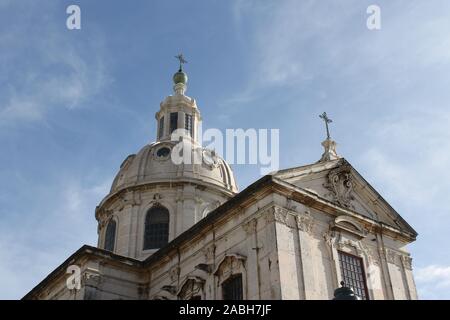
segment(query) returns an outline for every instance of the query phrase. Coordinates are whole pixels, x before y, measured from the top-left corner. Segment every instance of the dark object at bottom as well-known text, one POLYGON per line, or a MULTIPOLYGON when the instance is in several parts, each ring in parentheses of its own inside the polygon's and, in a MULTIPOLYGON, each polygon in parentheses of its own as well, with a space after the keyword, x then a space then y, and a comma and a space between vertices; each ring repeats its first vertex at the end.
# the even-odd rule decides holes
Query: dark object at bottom
POLYGON ((341 283, 340 283, 342 287, 338 288, 334 291, 334 296, 333 300, 362 300, 358 297, 360 296, 355 295, 355 294, 351 288, 345 286, 345 284, 342 280, 341 283))

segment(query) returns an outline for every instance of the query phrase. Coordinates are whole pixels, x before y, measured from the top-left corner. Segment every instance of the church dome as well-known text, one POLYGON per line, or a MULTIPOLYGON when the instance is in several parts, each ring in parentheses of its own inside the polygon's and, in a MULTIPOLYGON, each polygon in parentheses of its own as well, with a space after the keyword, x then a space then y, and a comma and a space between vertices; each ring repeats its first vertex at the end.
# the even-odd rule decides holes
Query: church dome
POLYGON ((128 156, 123 162, 117 175, 113 182, 110 193, 114 193, 122 189, 134 186, 151 183, 168 182, 172 183, 181 182, 188 182, 203 185, 206 187, 215 188, 230 195, 237 192, 237 188, 233 173, 231 169, 227 163, 213 151, 202 147, 197 147, 196 151, 199 161, 194 161, 195 153, 192 154, 190 164, 176 164, 171 157, 175 147, 178 142, 172 141, 165 141, 161 142, 157 142, 144 146, 137 154, 128 156))
POLYGON ((140 259, 144 259, 204 218, 216 208, 227 201, 239 191, 231 167, 212 150, 202 147, 201 115, 194 99, 185 95, 187 87, 187 76, 182 70, 181 64, 186 63, 181 54, 177 57, 180 61, 180 68, 174 77, 173 94, 168 96, 160 103, 160 107, 155 116, 156 141, 146 145, 136 154, 129 155, 122 163, 109 192, 96 208, 96 217, 98 221, 99 246, 118 254, 140 259))

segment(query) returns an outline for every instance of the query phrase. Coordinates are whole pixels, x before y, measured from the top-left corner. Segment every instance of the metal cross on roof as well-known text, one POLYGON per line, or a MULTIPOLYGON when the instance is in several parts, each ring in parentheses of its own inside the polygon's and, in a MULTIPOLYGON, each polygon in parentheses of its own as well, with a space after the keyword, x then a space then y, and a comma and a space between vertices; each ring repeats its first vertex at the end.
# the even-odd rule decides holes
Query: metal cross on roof
POLYGON ((174 57, 177 58, 179 60, 180 66, 180 72, 182 69, 182 65, 188 62, 189 61, 185 60, 182 53, 179 54, 174 57))
POLYGON ((332 122, 332 120, 327 116, 326 112, 323 112, 323 114, 319 115, 320 118, 324 120, 326 126, 327 138, 328 139, 330 139, 330 136, 328 124, 332 122))

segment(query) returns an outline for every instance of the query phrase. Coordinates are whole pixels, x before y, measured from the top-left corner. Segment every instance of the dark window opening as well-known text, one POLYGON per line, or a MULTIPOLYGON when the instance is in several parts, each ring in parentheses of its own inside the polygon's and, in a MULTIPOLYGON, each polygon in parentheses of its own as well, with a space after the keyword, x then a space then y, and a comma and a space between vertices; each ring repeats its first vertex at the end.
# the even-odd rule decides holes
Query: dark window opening
POLYGON ((191 137, 193 137, 193 120, 192 115, 188 114, 185 114, 185 128, 187 132, 188 132, 191 137))
POLYGON ((226 300, 243 300, 242 276, 243 275, 239 274, 231 277, 225 281, 224 281, 222 285, 223 299, 226 300))
POLYGON ((114 220, 110 220, 107 226, 105 237, 104 249, 110 251, 114 251, 115 241, 116 227, 116 223, 114 220))
POLYGON ((148 212, 146 216, 145 224, 144 239, 144 250, 161 248, 168 243, 169 225, 169 214, 168 210, 164 207, 160 206, 153 206, 148 212))
POLYGON ((167 157, 170 153, 170 149, 166 147, 161 147, 163 148, 158 149, 156 154, 157 154, 158 157, 162 157, 163 158, 167 157))
POLYGON ((158 138, 161 138, 163 136, 164 126, 164 117, 161 117, 159 121, 159 127, 158 138))
POLYGON ((347 287, 349 287, 354 290, 354 293, 359 296, 363 300, 368 300, 368 291, 366 281, 363 262, 362 258, 349 254, 339 251, 339 259, 341 271, 342 279, 347 287))
POLYGON ((178 113, 176 112, 170 114, 170 134, 172 134, 178 127, 178 113))

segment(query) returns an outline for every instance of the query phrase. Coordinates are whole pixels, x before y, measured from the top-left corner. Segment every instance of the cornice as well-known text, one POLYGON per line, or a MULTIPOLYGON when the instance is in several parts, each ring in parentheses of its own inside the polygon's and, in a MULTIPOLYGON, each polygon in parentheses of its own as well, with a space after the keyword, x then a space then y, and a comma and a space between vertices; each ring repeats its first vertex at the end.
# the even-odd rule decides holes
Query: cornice
POLYGON ((127 197, 126 195, 133 192, 140 191, 145 191, 149 190, 156 189, 162 186, 167 187, 177 187, 185 185, 195 185, 209 190, 210 191, 223 195, 224 194, 230 197, 232 197, 236 194, 229 190, 208 182, 205 182, 199 179, 193 178, 189 180, 185 179, 177 181, 168 181, 162 180, 142 183, 124 187, 107 195, 100 203, 96 208, 95 212, 95 216, 98 221, 99 217, 99 213, 113 203, 118 200, 122 202, 128 200, 128 204, 135 205, 139 205, 139 201, 134 199, 136 197, 127 197))
POLYGON ((369 229, 374 231, 383 233, 406 242, 411 242, 416 239, 416 235, 411 233, 400 230, 397 228, 365 216, 349 208, 344 208, 336 204, 331 201, 321 197, 317 194, 296 186, 280 179, 274 177, 275 189, 281 194, 288 196, 294 200, 315 209, 328 214, 334 217, 344 214, 350 216, 358 221, 369 229))

